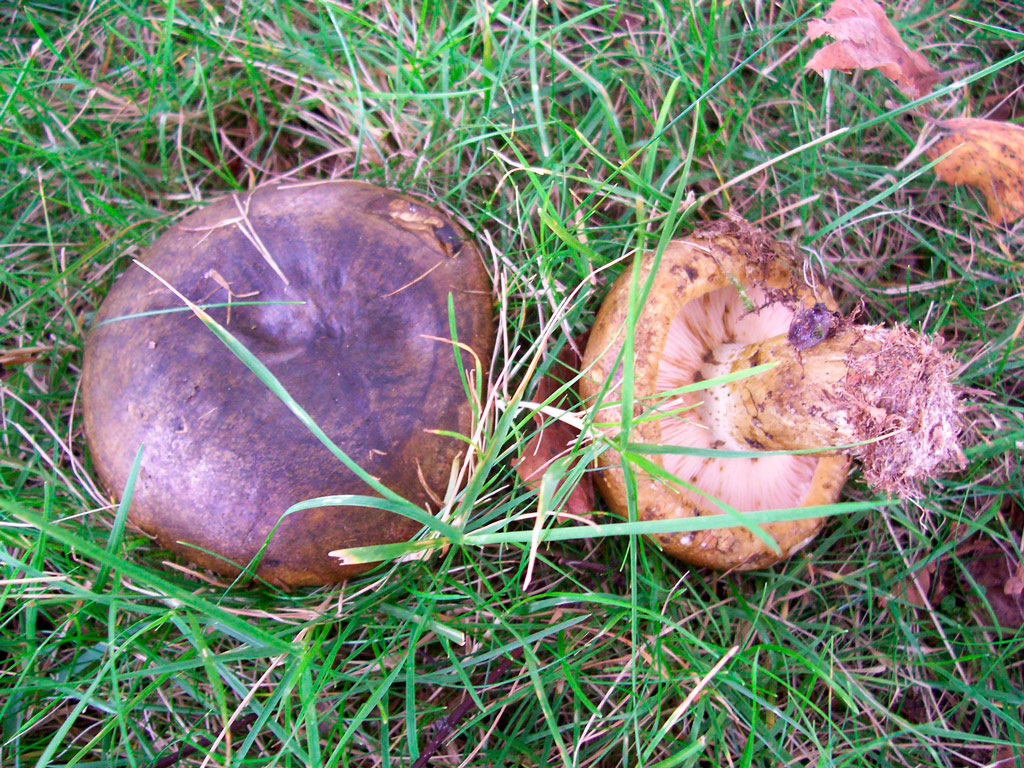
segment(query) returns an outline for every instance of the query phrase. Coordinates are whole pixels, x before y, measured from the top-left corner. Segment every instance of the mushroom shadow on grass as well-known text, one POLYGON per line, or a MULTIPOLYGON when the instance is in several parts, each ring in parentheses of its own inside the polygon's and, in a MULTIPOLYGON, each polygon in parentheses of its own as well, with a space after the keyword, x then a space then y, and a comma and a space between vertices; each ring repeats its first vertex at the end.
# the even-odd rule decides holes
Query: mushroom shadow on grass
MULTIPOLYGON (((194 304, 231 304, 207 312, 258 358, 329 438, 371 477, 417 506, 435 512, 467 443, 453 436, 472 433, 472 408, 465 378, 490 360, 494 334, 490 282, 476 247, 445 215, 415 200, 365 183, 345 181, 268 186, 247 195, 221 199, 186 217, 153 243, 141 262, 194 304), (452 325, 465 351, 450 342, 452 325)), ((108 491, 120 494, 139 444, 146 448, 128 516, 136 525, 188 559, 225 575, 235 575, 263 548, 256 575, 279 585, 314 585, 339 581, 369 566, 343 566, 326 554, 332 550, 409 540, 422 525, 399 514, 368 506, 324 506, 281 515, 296 503, 326 495, 379 495, 330 453, 310 429, 193 314, 179 311, 183 302, 145 270, 134 264, 120 277, 104 301, 86 344, 82 389, 85 432, 95 470, 108 491)))
MULTIPOLYGON (((949 378, 956 364, 930 340, 907 329, 855 324, 841 315, 828 289, 807 287, 791 251, 745 222, 729 220, 667 245, 657 262, 651 253, 640 260, 635 286, 650 286, 636 317, 632 340, 633 408, 628 444, 634 453, 648 453, 657 473, 634 467, 635 489, 621 469, 627 458, 614 449, 599 456, 596 485, 610 508, 626 517, 633 499, 641 521, 828 505, 838 500, 852 457, 861 462, 865 479, 878 490, 903 497, 915 495, 919 483, 940 471, 964 466, 964 456, 959 446, 960 406, 949 378), (761 364, 772 366, 750 376, 735 377, 761 364), (734 455, 717 457, 713 451, 729 451, 734 455), (702 381, 711 386, 692 391, 702 381)), ((622 447, 624 352, 635 276, 629 269, 613 285, 598 314, 585 352, 579 391, 612 446, 622 447)), ((653 537, 666 551, 689 563, 721 569, 749 569, 767 566, 805 547, 824 525, 822 516, 762 526, 779 547, 776 552, 749 527, 731 527, 653 537)))

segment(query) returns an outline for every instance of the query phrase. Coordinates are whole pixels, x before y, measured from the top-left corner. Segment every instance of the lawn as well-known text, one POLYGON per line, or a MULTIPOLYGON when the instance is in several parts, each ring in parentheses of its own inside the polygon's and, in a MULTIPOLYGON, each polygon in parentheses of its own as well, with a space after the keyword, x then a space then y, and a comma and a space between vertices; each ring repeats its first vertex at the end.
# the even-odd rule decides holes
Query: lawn
MULTIPOLYGON (((1024 223, 993 220, 979 190, 939 182, 925 150, 939 135, 936 120, 967 116, 1024 121, 1024 8, 1018 0, 913 0, 885 5, 902 39, 944 75, 915 102, 878 71, 813 73, 804 66, 824 42, 806 39, 807 25, 829 5, 792 0, 769 2, 376 2, 30 1, 0 6, 0 438, 0 766, 722 766, 1024 766, 1024 630, 1022 532, 1024 223), (342 585, 291 591, 233 583, 173 557, 134 527, 93 478, 78 396, 83 347, 97 308, 119 274, 168 226, 211 200, 285 176, 293 180, 353 178, 398 190, 438 205, 473 234, 493 282, 498 331, 474 476, 458 504, 466 540, 413 562, 390 562, 342 585), (802 252, 815 279, 830 282, 843 311, 869 323, 900 324, 939 340, 957 362, 967 466, 928 481, 912 502, 879 496, 855 471, 821 536, 795 557, 766 570, 723 574, 683 565, 640 535, 642 524, 531 545, 539 499, 512 467, 536 427, 527 402, 562 347, 590 326, 610 284, 641 253, 725 215, 736 213, 802 252)), ((553 532, 579 523, 551 514, 544 525, 553 532)), ((622 522, 597 503, 594 522, 622 522)))

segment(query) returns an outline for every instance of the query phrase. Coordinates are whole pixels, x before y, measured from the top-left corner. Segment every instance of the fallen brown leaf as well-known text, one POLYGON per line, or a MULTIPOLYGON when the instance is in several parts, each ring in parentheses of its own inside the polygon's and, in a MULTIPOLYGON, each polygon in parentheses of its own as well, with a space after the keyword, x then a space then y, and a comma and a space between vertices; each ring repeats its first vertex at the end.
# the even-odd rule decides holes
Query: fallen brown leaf
POLYGON ((984 590, 986 599, 999 626, 1015 631, 1024 626, 1024 603, 1019 595, 1009 594, 1004 590, 1008 577, 1006 557, 994 546, 969 562, 967 567, 972 577, 984 590))
POLYGON ((908 602, 918 607, 925 608, 929 603, 928 596, 931 590, 932 576, 937 566, 932 562, 919 569, 904 580, 904 595, 908 602))
POLYGON ((1020 597, 1024 591, 1024 564, 1019 564, 1013 576, 1004 583, 1003 591, 1005 595, 1020 597))
POLYGON ((939 179, 951 184, 966 184, 976 187, 986 198, 989 215, 993 221, 1010 224, 1024 216, 1024 127, 1015 124, 976 118, 959 118, 939 122, 940 126, 949 133, 928 151, 932 159, 951 153, 934 166, 939 179))
POLYGON ((934 70, 921 54, 908 48, 888 19, 882 6, 874 0, 835 0, 823 19, 812 20, 808 25, 807 37, 812 40, 827 35, 836 41, 825 46, 814 55, 806 66, 821 74, 828 69, 836 69, 848 72, 855 69, 879 69, 907 96, 915 99, 927 94, 942 75, 934 70))
MULTIPOLYGON (((563 422, 552 421, 539 428, 538 433, 527 443, 516 465, 517 472, 526 485, 534 489, 539 489, 544 472, 557 459, 567 454, 578 436, 577 431, 563 422)), ((569 494, 565 502, 565 511, 574 515, 586 515, 592 512, 594 500, 592 486, 589 476, 585 474, 569 494)), ((535 420, 541 422, 544 418, 536 415, 535 420)))
MULTIPOLYGON (((563 346, 558 356, 549 368, 547 374, 539 380, 535 396, 535 400, 542 403, 554 396, 556 391, 565 384, 574 380, 579 375, 579 371, 582 364, 582 352, 585 348, 589 337, 589 330, 578 335, 563 346)), ((563 407, 565 399, 564 394, 559 402, 553 403, 558 407, 563 407)))
MULTIPOLYGON (((1024 625, 1024 563, 1014 551, 990 538, 978 535, 958 546, 956 552, 975 583, 983 589, 987 607, 982 607, 983 615, 987 615, 989 607, 998 625, 1012 631, 1019 631, 1024 625)), ((1024 509, 1013 504, 1004 512, 1007 529, 1019 535, 1024 532, 1024 509)), ((964 580, 964 592, 973 598, 974 591, 971 585, 964 580)))
MULTIPOLYGON (((996 541, 981 532, 970 533, 970 526, 959 521, 952 526, 951 536, 957 543, 954 551, 948 551, 924 565, 914 564, 914 570, 894 586, 894 592, 916 607, 923 608, 930 604, 933 609, 941 609, 942 602, 949 598, 960 604, 966 603, 972 607, 979 620, 987 624, 991 615, 997 625, 1011 632, 1024 628, 1024 563, 1011 547, 996 541)), ((1009 530, 1024 535, 1024 509, 1009 504, 1003 521, 1009 530)), ((886 606, 887 600, 880 595, 880 603, 886 606)))
MULTIPOLYGON (((568 454, 578 436, 578 431, 569 425, 537 413, 533 417, 539 432, 527 443, 515 464, 515 468, 520 478, 531 488, 538 489, 545 471, 557 459, 568 454)), ((543 404, 554 396, 557 390, 576 376, 582 363, 579 351, 584 349, 589 332, 579 336, 564 346, 558 358, 538 383, 535 399, 543 404)), ((564 508, 571 515, 588 515, 594 510, 594 492, 591 476, 585 473, 567 497, 564 508)), ((558 407, 566 407, 568 398, 564 394, 550 403, 558 407)))

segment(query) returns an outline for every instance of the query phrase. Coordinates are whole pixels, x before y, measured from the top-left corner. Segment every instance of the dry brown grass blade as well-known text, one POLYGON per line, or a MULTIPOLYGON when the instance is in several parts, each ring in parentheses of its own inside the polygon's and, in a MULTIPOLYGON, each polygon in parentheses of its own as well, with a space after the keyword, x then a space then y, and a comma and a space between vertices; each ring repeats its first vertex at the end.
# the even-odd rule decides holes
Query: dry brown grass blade
POLYGON ((938 124, 948 133, 929 150, 929 157, 934 158, 950 153, 934 165, 938 179, 951 184, 964 184, 976 187, 985 197, 990 218, 997 223, 1012 224, 1024 215, 1024 127, 1015 124, 977 118, 958 118, 944 121, 938 124))
POLYGON ((920 53, 909 49, 886 16, 884 8, 874 0, 836 0, 822 19, 814 19, 808 24, 807 37, 812 40, 826 35, 836 40, 817 52, 806 66, 821 74, 830 68, 848 72, 857 69, 880 69, 906 96, 917 99, 927 94, 942 75, 934 70, 920 53))

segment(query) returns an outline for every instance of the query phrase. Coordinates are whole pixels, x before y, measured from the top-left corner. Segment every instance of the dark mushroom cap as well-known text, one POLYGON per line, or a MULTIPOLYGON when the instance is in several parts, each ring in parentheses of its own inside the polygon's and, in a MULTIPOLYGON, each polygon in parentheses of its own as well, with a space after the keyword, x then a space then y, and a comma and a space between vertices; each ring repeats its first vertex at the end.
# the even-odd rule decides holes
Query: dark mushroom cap
MULTIPOLYGON (((233 306, 209 312, 256 355, 335 443, 372 476, 414 503, 433 510, 466 443, 435 431, 470 435, 471 410, 450 339, 448 296, 452 294, 458 341, 473 349, 486 370, 493 344, 491 285, 477 249, 455 225, 435 209, 407 197, 363 183, 344 181, 273 186, 219 200, 185 218, 149 247, 143 263, 196 303, 227 302, 229 285, 233 301, 303 301, 302 305, 233 306)), ((271 537, 256 571, 260 577, 285 586, 337 582, 366 566, 341 566, 326 553, 339 548, 405 541, 421 526, 397 514, 367 507, 319 507, 281 517, 289 506, 312 497, 340 494, 376 495, 348 469, 189 311, 120 319, 127 315, 181 307, 181 301, 149 274, 133 264, 115 284, 100 309, 86 345, 82 385, 84 424, 92 461, 102 482, 114 495, 122 493, 137 449, 145 447, 129 514, 132 522, 193 562, 228 575, 238 573, 271 537)), ((463 350, 463 365, 471 373, 475 361, 463 350)))

